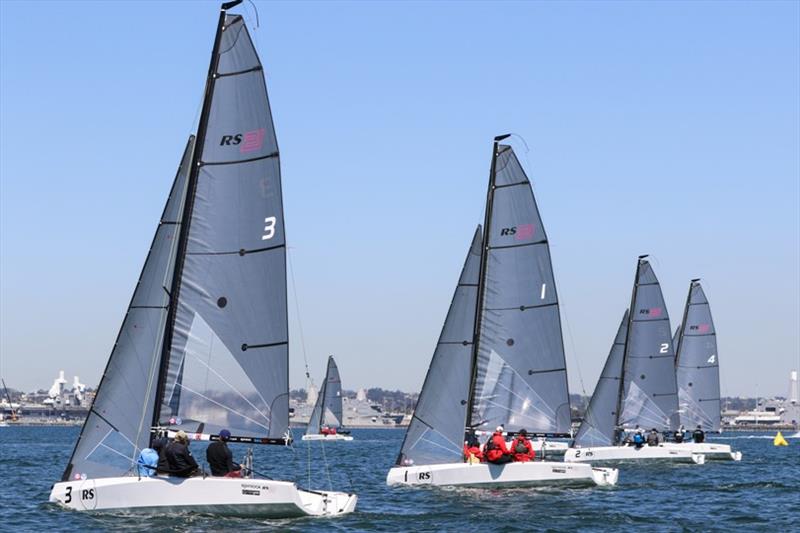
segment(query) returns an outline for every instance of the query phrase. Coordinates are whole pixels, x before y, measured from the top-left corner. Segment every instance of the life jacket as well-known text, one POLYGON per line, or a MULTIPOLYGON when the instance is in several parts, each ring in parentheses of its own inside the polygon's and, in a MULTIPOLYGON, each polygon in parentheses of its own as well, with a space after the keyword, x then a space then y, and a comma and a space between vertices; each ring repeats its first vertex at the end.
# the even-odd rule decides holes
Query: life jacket
POLYGON ((633 437, 633 442, 636 444, 643 444, 644 442, 644 438, 642 434, 640 433, 635 433, 633 437))
POLYGON ((527 462, 531 461, 536 457, 531 442, 526 437, 518 436, 511 442, 511 452, 516 462, 527 462))
POLYGON ((505 455, 509 454, 504 438, 500 432, 495 432, 487 442, 485 447, 486 457, 487 461, 494 461, 505 455))
POLYGON ((466 462, 470 463, 477 462, 481 462, 483 459, 483 453, 479 446, 472 445, 472 446, 465 444, 464 447, 464 457, 466 462))

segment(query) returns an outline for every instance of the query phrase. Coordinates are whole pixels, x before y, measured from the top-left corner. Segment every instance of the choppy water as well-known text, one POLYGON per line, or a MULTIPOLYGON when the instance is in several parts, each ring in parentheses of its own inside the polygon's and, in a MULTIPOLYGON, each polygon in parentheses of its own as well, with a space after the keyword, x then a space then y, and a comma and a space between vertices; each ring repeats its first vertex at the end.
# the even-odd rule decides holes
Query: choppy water
MULTIPOLYGON (((61 510, 46 503, 52 483, 60 477, 77 436, 78 428, 50 427, 0 427, 0 498, 2 502, 0 530, 152 530, 198 531, 217 530, 378 531, 509 531, 532 530, 566 531, 623 530, 646 528, 650 531, 800 531, 800 439, 790 439, 790 447, 775 447, 766 435, 726 434, 718 438, 744 452, 743 462, 710 462, 705 465, 642 465, 621 467, 619 486, 608 489, 525 489, 501 491, 388 488, 384 478, 398 451, 404 433, 399 430, 354 430, 355 442, 311 443, 312 488, 354 491, 360 496, 356 513, 335 519, 302 519, 275 521, 221 518, 201 515, 179 515, 156 517, 113 515, 97 516, 61 510), (324 463, 329 464, 330 482, 325 472, 324 463)), ((308 482, 308 444, 299 442, 293 451, 276 447, 257 447, 255 468, 277 479, 293 479, 306 486, 308 482)), ((201 445, 193 444, 194 455, 204 457, 201 445)), ((245 449, 233 447, 238 457, 245 449)))

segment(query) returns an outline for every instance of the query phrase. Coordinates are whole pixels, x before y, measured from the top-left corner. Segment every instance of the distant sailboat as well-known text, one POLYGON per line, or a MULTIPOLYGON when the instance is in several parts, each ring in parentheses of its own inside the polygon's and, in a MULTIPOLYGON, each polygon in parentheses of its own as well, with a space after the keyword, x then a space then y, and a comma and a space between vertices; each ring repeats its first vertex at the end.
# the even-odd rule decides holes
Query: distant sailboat
POLYGON ((342 386, 338 368, 332 356, 329 356, 325 378, 318 394, 316 402, 309 421, 306 433, 302 436, 302 440, 351 441, 353 437, 343 427, 342 386))
POLYGON ((159 513, 183 511, 270 517, 343 514, 355 509, 355 494, 301 490, 295 483, 252 478, 140 476, 136 467, 140 451, 149 446, 152 433, 173 435, 183 429, 193 440, 216 440, 223 427, 232 433, 230 442, 285 445, 289 443, 288 338, 285 239, 278 149, 261 65, 242 16, 226 12, 242 0, 223 3, 216 32, 196 141, 191 136, 129 307, 84 426, 60 482, 54 485, 49 500, 76 511, 120 510, 159 513))
MULTIPOLYGON (((721 418, 719 360, 716 338, 716 332, 711 314, 710 306, 699 279, 692 279, 690 285, 681 325, 676 331, 676 372, 679 395, 679 412, 681 425, 690 432, 698 426, 706 432, 721 432, 721 418)), ((740 451, 733 452, 730 445, 706 442, 700 443, 684 442, 665 444, 669 446, 686 449, 696 453, 702 453, 709 459, 741 460, 742 455, 740 451)))
POLYGON ((615 485, 618 471, 544 461, 500 465, 465 463, 463 453, 465 430, 491 428, 502 424, 509 436, 524 428, 533 435, 569 437, 570 410, 558 304, 547 239, 536 205, 531 185, 510 145, 499 144, 508 135, 494 138, 484 228, 477 228, 411 421, 395 466, 387 474, 387 484, 490 487, 511 487, 541 485, 615 485))
POLYGON ((704 463, 705 457, 687 450, 671 449, 660 446, 647 446, 639 447, 622 445, 622 431, 640 428, 646 431, 654 428, 661 433, 678 428, 678 412, 677 389, 674 368, 674 354, 671 342, 669 319, 657 278, 645 256, 639 256, 631 301, 631 312, 626 311, 584 419, 575 438, 574 447, 565 452, 565 462, 596 462, 626 460, 659 460, 704 463))

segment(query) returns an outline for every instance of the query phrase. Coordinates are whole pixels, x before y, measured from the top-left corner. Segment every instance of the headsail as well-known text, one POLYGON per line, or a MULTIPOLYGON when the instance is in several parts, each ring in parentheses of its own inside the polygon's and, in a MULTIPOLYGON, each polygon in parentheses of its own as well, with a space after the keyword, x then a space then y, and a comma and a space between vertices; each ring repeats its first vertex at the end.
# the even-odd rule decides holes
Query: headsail
POLYGON ((326 425, 334 427, 339 427, 343 426, 342 390, 340 377, 337 366, 332 356, 329 356, 325 378, 319 393, 313 410, 308 423, 306 434, 318 434, 322 425, 326 425))
POLYGON ((477 330, 479 334, 472 402, 471 423, 492 427, 502 424, 509 432, 524 428, 529 431, 567 434, 570 429, 570 411, 565 360, 557 295, 546 233, 543 227, 530 183, 511 147, 495 142, 487 204, 482 270, 482 288, 477 330))
POLYGON ((286 292, 285 238, 278 150, 262 67, 242 16, 226 14, 223 7, 214 45, 198 132, 198 146, 193 159, 174 282, 172 286, 173 305, 169 317, 157 399, 158 411, 152 423, 195 432, 214 433, 225 427, 237 436, 280 438, 288 429, 288 334, 286 292))
POLYGON ((684 314, 683 325, 680 329, 680 337, 677 346, 676 366, 680 411, 680 423, 690 429, 700 425, 705 431, 719 431, 721 423, 719 364, 715 330, 708 301, 698 279, 691 281, 684 314))
POLYGON ((627 310, 624 314, 613 344, 575 439, 575 443, 577 447, 596 446, 609 446, 615 444, 620 391, 622 384, 623 361, 629 314, 627 310))
POLYGON ((624 360, 624 371, 622 405, 619 423, 626 428, 632 428, 637 425, 645 429, 674 430, 678 425, 678 409, 677 386, 674 369, 675 359, 668 314, 658 280, 645 256, 640 256, 638 263, 632 298, 624 360))
POLYGON ((397 462, 398 465, 415 464, 453 463, 462 461, 464 434, 471 375, 470 364, 472 354, 473 332, 481 252, 482 233, 480 225, 476 230, 466 259, 410 424, 407 430, 397 462))
POLYGON ((195 140, 192 135, 188 141, 165 207, 122 325, 80 436, 63 476, 63 481, 83 476, 92 478, 124 475, 136 462, 139 451, 150 444, 150 422, 153 415, 154 397, 169 299, 166 289, 171 286, 178 234, 185 197, 187 180, 195 140))

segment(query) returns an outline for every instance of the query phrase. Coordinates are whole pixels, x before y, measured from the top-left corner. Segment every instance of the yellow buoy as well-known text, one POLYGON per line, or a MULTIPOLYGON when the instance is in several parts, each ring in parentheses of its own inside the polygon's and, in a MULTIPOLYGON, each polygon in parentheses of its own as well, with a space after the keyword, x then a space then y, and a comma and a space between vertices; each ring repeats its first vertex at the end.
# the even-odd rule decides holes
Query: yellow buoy
POLYGON ((775 437, 773 441, 774 446, 788 446, 788 442, 785 439, 780 431, 779 431, 775 437))

